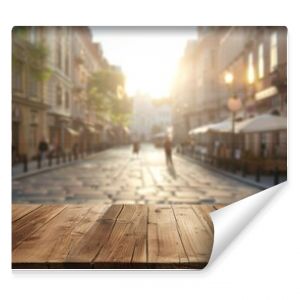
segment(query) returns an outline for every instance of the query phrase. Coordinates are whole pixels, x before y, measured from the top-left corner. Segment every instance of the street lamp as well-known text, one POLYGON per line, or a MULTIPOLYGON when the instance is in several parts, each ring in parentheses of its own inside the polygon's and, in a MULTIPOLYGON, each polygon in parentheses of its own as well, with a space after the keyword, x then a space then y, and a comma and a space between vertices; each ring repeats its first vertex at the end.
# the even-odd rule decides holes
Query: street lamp
POLYGON ((234 159, 234 146, 235 128, 235 116, 236 112, 240 110, 242 105, 240 99, 234 95, 233 94, 233 90, 232 86, 234 78, 233 74, 230 72, 226 72, 225 75, 224 80, 226 85, 229 86, 231 95, 229 99, 228 98, 227 106, 232 115, 232 122, 231 141, 231 158, 234 159))
POLYGON ((231 85, 233 82, 234 78, 232 73, 230 72, 226 72, 224 78, 224 80, 227 85, 231 85))

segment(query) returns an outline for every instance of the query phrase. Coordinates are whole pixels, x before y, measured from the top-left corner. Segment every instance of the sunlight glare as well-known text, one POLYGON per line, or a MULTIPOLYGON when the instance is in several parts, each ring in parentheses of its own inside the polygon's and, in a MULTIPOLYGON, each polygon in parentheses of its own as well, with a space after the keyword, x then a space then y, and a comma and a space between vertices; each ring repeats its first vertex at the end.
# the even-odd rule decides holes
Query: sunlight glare
POLYGON ((196 28, 176 29, 176 28, 160 30, 156 28, 152 30, 134 29, 120 30, 120 28, 106 28, 96 27, 92 29, 94 41, 100 42, 102 44, 104 55, 108 60, 121 67, 126 77, 126 91, 130 96, 138 92, 148 93, 153 97, 163 97, 168 96, 178 63, 183 54, 186 43, 189 39, 196 39, 196 28))

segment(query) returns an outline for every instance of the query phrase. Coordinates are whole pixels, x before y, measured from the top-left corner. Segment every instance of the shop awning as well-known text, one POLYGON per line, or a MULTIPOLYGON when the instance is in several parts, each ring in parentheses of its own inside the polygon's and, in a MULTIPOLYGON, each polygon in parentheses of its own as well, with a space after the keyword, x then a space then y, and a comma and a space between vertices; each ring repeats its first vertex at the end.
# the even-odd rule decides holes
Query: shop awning
POLYGON ((124 126, 123 129, 126 134, 129 134, 130 132, 129 128, 126 126, 124 126))
POLYGON ((241 124, 236 127, 237 132, 242 132, 246 133, 255 132, 264 132, 271 131, 286 130, 287 128, 287 118, 285 117, 268 114, 264 114, 248 119, 247 119, 241 122, 241 124))
POLYGON ((98 131, 92 126, 87 126, 87 130, 91 133, 95 133, 98 131))
MULTIPOLYGON (((280 116, 273 115, 269 114, 263 114, 258 116, 240 121, 235 121, 235 133, 241 133, 260 132, 282 130, 287 130, 287 118, 280 116)), ((206 125, 190 130, 189 135, 196 135, 202 133, 213 132, 217 132, 226 133, 231 132, 232 128, 232 121, 230 118, 218 123, 210 124, 206 125)))
POLYGON ((73 136, 78 136, 79 134, 79 132, 69 127, 66 128, 66 129, 68 133, 72 135, 73 136))
POLYGON ((228 131, 231 125, 231 123, 229 119, 227 119, 223 121, 218 123, 213 123, 201 126, 202 127, 198 127, 191 130, 189 132, 190 135, 197 135, 202 133, 206 133, 210 131, 219 132, 224 132, 228 131))

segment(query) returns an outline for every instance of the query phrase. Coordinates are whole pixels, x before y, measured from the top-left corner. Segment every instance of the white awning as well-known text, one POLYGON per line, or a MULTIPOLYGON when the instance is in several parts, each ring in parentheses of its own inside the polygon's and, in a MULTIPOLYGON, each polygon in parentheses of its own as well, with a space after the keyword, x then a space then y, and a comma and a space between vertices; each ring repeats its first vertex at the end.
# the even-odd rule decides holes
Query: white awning
POLYGON ((69 127, 66 127, 67 132, 72 135, 74 136, 78 136, 79 134, 79 132, 69 127))
POLYGON ((130 132, 129 128, 126 126, 124 126, 123 129, 125 133, 129 134, 130 132))
POLYGON ((95 128, 92 126, 87 126, 88 131, 91 133, 96 133, 97 132, 95 128))
POLYGON ((189 131, 189 135, 195 135, 203 133, 207 133, 209 131, 221 132, 225 132, 231 128, 231 121, 228 119, 218 123, 215 123, 204 125, 200 127, 195 128, 189 131))
POLYGON ((237 132, 242 132, 246 133, 255 132, 259 132, 285 130, 287 129, 287 118, 285 117, 268 114, 264 114, 246 120, 241 122, 241 124, 236 128, 237 132))
MULTIPOLYGON (((235 133, 258 132, 270 131, 283 130, 287 130, 287 118, 280 116, 273 115, 269 114, 263 114, 258 116, 240 121, 235 121, 234 128, 235 126, 235 133)), ((231 132, 232 128, 232 119, 227 119, 219 123, 205 125, 191 130, 189 132, 190 135, 196 135, 201 133, 212 132, 217 132, 226 133, 231 132)))

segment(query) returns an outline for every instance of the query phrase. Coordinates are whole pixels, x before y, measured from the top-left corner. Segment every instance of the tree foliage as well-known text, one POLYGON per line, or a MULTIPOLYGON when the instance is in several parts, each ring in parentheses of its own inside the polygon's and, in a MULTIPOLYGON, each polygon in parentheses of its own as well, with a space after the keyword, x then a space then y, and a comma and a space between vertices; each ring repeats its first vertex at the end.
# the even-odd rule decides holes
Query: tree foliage
POLYGON ((107 116, 113 123, 122 125, 126 125, 128 122, 131 110, 131 100, 127 96, 124 91, 124 87, 125 79, 123 73, 118 70, 111 68, 105 68, 93 74, 90 78, 88 84, 88 100, 89 106, 95 108, 98 114, 107 116))
MULTIPOLYGON (((29 33, 30 27, 22 26, 17 26, 13 28, 12 35, 13 40, 19 41, 25 45, 26 53, 26 61, 30 64, 31 68, 31 75, 37 80, 44 81, 50 78, 51 72, 50 68, 47 65, 47 61, 49 54, 49 50, 45 43, 41 41, 34 43, 29 43, 29 33)), ((18 55, 13 47, 12 60, 13 65, 18 59, 18 55)))

